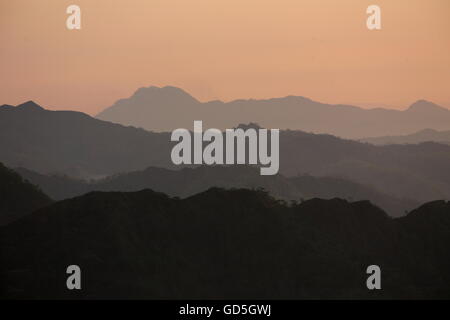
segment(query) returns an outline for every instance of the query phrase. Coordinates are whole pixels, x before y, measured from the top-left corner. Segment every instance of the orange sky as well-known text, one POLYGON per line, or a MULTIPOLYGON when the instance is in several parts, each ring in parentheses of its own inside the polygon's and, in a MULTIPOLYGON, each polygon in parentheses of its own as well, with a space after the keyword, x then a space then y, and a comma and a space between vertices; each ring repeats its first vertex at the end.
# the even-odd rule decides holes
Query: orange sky
POLYGON ((239 98, 264 98, 291 95, 302 95, 321 102, 375 105, 403 108, 418 99, 425 99, 450 107, 450 0, 183 0, 0 0, 0 35, 1 39, 0 62, 0 103, 16 104, 32 99, 46 107, 58 109, 73 109, 94 114, 121 98, 129 97, 138 87, 171 85, 181 87, 202 101, 217 99, 226 101, 239 98), (366 7, 371 4, 378 4, 382 10, 382 31, 369 31, 366 27, 366 7), (82 12, 82 30, 66 30, 66 7, 71 4, 80 5, 82 12))

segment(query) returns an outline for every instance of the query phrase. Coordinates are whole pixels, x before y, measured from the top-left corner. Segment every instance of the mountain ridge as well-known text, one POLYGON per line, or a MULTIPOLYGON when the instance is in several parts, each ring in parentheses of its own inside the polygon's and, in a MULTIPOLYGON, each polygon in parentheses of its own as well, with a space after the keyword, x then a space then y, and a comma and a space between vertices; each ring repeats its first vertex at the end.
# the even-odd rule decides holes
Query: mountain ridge
POLYGON ((55 203, 0 229, 0 277, 3 282, 0 298, 9 299, 83 299, 129 298, 152 299, 327 299, 449 298, 449 235, 450 217, 441 213, 450 211, 450 203, 419 207, 416 216, 393 219, 367 201, 351 202, 338 199, 324 200, 314 199, 290 206, 280 203, 263 192, 242 189, 230 190, 213 188, 182 200, 149 190, 128 193, 114 192, 92 192, 82 196, 55 203), (383 274, 383 289, 373 293, 366 288, 366 267, 374 263, 381 266, 383 274), (67 277, 66 267, 74 263, 81 266, 83 274, 83 290, 67 290, 64 285, 67 277), (429 214, 434 219, 415 219, 429 214))
POLYGON ((450 144, 450 130, 442 131, 427 128, 408 135, 390 136, 370 137, 358 140, 362 142, 367 142, 376 145, 399 144, 417 144, 425 142, 434 142, 446 144, 450 144))
POLYGON ((132 96, 117 101, 110 107, 105 109, 96 115, 97 118, 160 132, 165 131, 171 131, 178 128, 190 128, 194 120, 203 120, 205 124, 211 127, 222 129, 235 127, 239 123, 256 122, 265 127, 282 129, 303 130, 315 133, 327 133, 346 138, 356 139, 385 134, 408 134, 429 127, 441 130, 450 129, 450 110, 425 100, 418 100, 404 110, 400 110, 381 108, 366 109, 352 105, 320 103, 302 96, 290 96, 266 99, 238 99, 227 102, 217 100, 201 102, 182 89, 170 86, 160 87, 151 86, 138 89, 132 96), (171 96, 166 94, 171 92, 175 93, 171 96))
MULTIPOLYGON (((158 87, 159 86, 151 85, 150 86, 138 88, 132 95, 127 98, 118 99, 116 102, 123 101, 138 95, 145 95, 150 92, 156 93, 161 92, 173 92, 178 93, 179 96, 183 96, 191 100, 200 104, 220 103, 225 104, 239 102, 247 102, 254 101, 263 102, 267 101, 296 100, 312 102, 326 105, 350 107, 364 111, 376 110, 397 111, 402 112, 410 110, 426 108, 435 108, 441 110, 450 110, 445 107, 424 99, 419 99, 412 103, 404 109, 396 109, 384 107, 378 107, 364 108, 356 105, 339 103, 331 104, 320 102, 304 96, 298 95, 291 95, 293 94, 278 97, 268 98, 240 98, 227 101, 219 99, 200 101, 194 97, 182 88, 170 85, 158 87)), ((96 114, 95 117, 97 117, 108 108, 96 114)))
POLYGON ((395 198, 369 187, 343 179, 331 177, 298 176, 289 178, 279 175, 272 177, 260 176, 256 167, 213 166, 209 167, 184 168, 177 170, 150 167, 140 171, 124 173, 90 182, 76 180, 61 176, 48 176, 39 174, 23 168, 15 169, 21 176, 39 187, 47 194, 55 200, 60 200, 77 196, 93 191, 108 191, 131 192, 149 188, 173 196, 185 198, 213 187, 230 188, 244 188, 257 189, 262 188, 275 198, 286 201, 302 201, 313 198, 342 198, 352 200, 369 200, 393 216, 401 216, 420 204, 412 200, 395 198))
MULTIPOLYGON (((172 163, 170 156, 172 148, 176 143, 170 141, 170 133, 159 133, 99 120, 80 112, 25 109, 0 108, 0 148, 3 152, 0 161, 11 167, 23 167, 40 173, 49 174, 57 173, 85 179, 96 179, 115 174, 141 170, 150 166, 172 169, 180 168, 172 163)), ((343 178, 373 188, 396 198, 416 199, 419 203, 439 199, 447 199, 450 193, 450 172, 447 167, 450 162, 450 146, 428 142, 416 145, 398 145, 376 146, 356 141, 343 139, 327 134, 315 134, 302 131, 282 130, 280 134, 280 174, 290 177, 300 174, 309 174, 315 176, 331 176, 343 178)))
MULTIPOLYGON (((179 168, 172 163, 170 155, 175 142, 170 142, 170 132, 159 133, 100 120, 83 113, 70 111, 56 111, 28 109, 19 109, 15 108, 0 108, 0 148, 3 152, 0 161, 11 167, 24 167, 43 174, 58 173, 88 179, 97 179, 114 174, 140 170, 150 166, 172 169, 179 168)), ((316 134, 303 131, 281 130, 279 143, 280 149, 280 174, 290 177, 300 174, 309 174, 315 176, 330 176, 339 177, 381 190, 385 193, 398 198, 416 199, 420 202, 449 198, 450 190, 450 172, 447 167, 450 162, 450 146, 442 144, 427 142, 415 145, 396 145, 376 146, 352 140, 344 139, 328 134, 316 134)))
POLYGON ((53 201, 37 187, 22 177, 16 172, 6 167, 0 162, 0 226, 5 225, 35 211, 36 210, 52 203, 53 201))

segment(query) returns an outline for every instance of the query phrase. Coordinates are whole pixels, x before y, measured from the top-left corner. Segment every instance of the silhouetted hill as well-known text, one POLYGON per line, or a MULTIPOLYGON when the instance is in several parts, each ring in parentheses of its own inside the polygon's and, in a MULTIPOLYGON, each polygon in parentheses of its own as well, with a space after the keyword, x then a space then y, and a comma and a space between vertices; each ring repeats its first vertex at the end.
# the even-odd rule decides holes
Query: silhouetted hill
POLYGON ((180 170, 172 170, 150 167, 144 170, 121 174, 90 182, 54 175, 47 176, 19 167, 15 170, 25 178, 38 186, 54 199, 59 200, 78 196, 91 191, 137 191, 148 188, 156 191, 163 192, 171 196, 186 197, 206 190, 212 187, 264 189, 277 199, 298 201, 313 198, 320 198, 329 199, 337 197, 353 201, 358 200, 369 200, 382 208, 392 216, 399 216, 420 205, 414 201, 403 199, 398 199, 379 192, 373 189, 344 179, 328 177, 315 177, 306 175, 289 178, 282 175, 270 176, 260 176, 258 168, 245 166, 203 166, 195 168, 184 168, 180 170))
MULTIPOLYGON (((413 268, 412 272, 415 282, 422 286, 426 286, 431 283, 422 275, 424 271, 435 275, 435 281, 440 281, 447 284, 450 284, 450 275, 447 270, 450 270, 450 257, 448 256, 450 239, 450 202, 440 200, 427 203, 414 210, 408 215, 397 220, 398 224, 404 229, 403 240, 409 243, 416 243, 417 245, 404 249, 410 257, 408 261, 404 261, 404 265, 408 264, 413 268)), ((450 290, 441 288, 441 291, 437 291, 437 294, 448 295, 450 290)))
POLYGON ((316 176, 336 176, 372 187, 383 192, 396 197, 413 199, 420 202, 425 202, 440 199, 450 199, 450 146, 434 143, 424 143, 416 145, 398 145, 376 146, 338 138, 330 135, 318 135, 310 134, 299 131, 285 131, 280 134, 280 173, 289 176, 306 173, 316 176))
POLYGON ((46 175, 24 168, 13 168, 23 178, 37 186, 53 199, 56 200, 61 200, 81 195, 93 191, 90 186, 90 182, 85 180, 73 178, 65 175, 55 174, 50 174, 46 175))
POLYGON ((69 173, 70 175, 83 177, 102 176, 125 171, 141 169, 151 164, 169 166, 171 146, 167 143, 170 137, 166 134, 157 134, 134 128, 115 124, 95 119, 81 112, 65 111, 47 111, 31 101, 15 107, 5 105, 0 107, 0 148, 2 152, 0 161, 11 167, 19 166, 46 173, 52 172, 69 173))
MULTIPOLYGON (((141 170, 149 166, 170 168, 174 168, 170 156, 172 145, 169 133, 155 133, 98 120, 78 112, 60 111, 49 111, 35 108, 9 107, 0 107, 0 141, 1 159, 8 167, 23 167, 42 173, 60 173, 78 177, 101 177, 113 174, 141 170)), ((280 132, 280 173, 288 177, 303 174, 338 177, 371 187, 397 198, 413 199, 420 203, 450 197, 450 146, 433 143, 425 143, 417 145, 400 145, 378 146, 342 139, 329 135, 321 135, 288 130, 280 132)))
POLYGON ((439 131, 431 129, 425 129, 409 135, 397 136, 385 136, 360 139, 360 141, 369 143, 377 145, 396 144, 416 144, 429 141, 441 143, 446 144, 450 144, 450 130, 444 131, 439 131))
POLYGON ((316 177, 308 175, 303 175, 289 178, 289 181, 295 185, 304 195, 304 199, 317 198, 325 199, 338 198, 345 199, 349 201, 354 201, 369 200, 374 204, 381 208, 391 216, 396 217, 401 216, 418 206, 418 202, 414 200, 402 198, 397 198, 358 183, 353 182, 345 179, 333 177, 316 177))
POLYGON ((432 128, 438 130, 448 130, 450 126, 450 110, 424 100, 419 100, 403 111, 378 108, 366 110, 355 106, 345 105, 333 105, 316 102, 305 97, 293 96, 263 100, 237 100, 225 103, 220 101, 200 102, 181 89, 172 87, 166 87, 160 88, 152 86, 147 88, 140 88, 131 97, 119 100, 114 104, 97 115, 99 119, 106 120, 127 125, 131 125, 154 131, 171 131, 177 128, 191 128, 194 120, 203 120, 204 124, 210 127, 222 129, 235 127, 239 123, 257 122, 263 127, 285 129, 300 130, 317 133, 327 133, 342 137, 355 139, 372 136, 409 134, 427 128, 432 128))
POLYGON ((27 181, 22 179, 20 175, 7 168, 0 162, 0 225, 4 225, 19 218, 51 203, 51 200, 35 186, 31 184, 27 181))
POLYGON ((214 188, 183 200, 170 198, 163 194, 147 190, 132 193, 96 192, 56 203, 7 226, 0 229, 2 298, 76 298, 235 299, 322 298, 450 298, 450 286, 447 266, 450 258, 449 225, 450 203, 428 204, 418 208, 418 212, 401 219, 392 219, 368 201, 350 202, 338 199, 326 200, 312 199, 289 208, 260 191, 240 190, 226 190, 214 188), (65 286, 67 265, 78 264, 82 270, 82 291, 68 291, 65 286), (366 287, 366 267, 373 264, 380 265, 382 272, 382 291, 369 291, 366 287), (430 247, 440 250, 425 250, 430 247))

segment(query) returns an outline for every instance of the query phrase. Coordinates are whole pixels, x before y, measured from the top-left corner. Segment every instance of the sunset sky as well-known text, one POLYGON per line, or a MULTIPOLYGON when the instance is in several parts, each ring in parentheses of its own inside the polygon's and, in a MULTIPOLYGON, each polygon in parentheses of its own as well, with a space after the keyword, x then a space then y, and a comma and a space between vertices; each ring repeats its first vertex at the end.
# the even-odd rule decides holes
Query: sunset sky
POLYGON ((240 98, 264 98, 297 95, 328 103, 347 103, 368 106, 383 106, 403 109, 416 100, 426 99, 450 108, 450 0, 160 0, 0 0, 1 73, 0 104, 17 104, 31 99, 50 109, 71 109, 95 114, 121 98, 129 97, 138 87, 172 85, 182 88, 201 101, 217 99, 227 101, 240 98), (371 31, 366 28, 366 7, 372 4, 380 5, 382 12, 382 30, 371 31), (66 7, 72 4, 81 6, 81 30, 67 30, 66 25, 66 7))

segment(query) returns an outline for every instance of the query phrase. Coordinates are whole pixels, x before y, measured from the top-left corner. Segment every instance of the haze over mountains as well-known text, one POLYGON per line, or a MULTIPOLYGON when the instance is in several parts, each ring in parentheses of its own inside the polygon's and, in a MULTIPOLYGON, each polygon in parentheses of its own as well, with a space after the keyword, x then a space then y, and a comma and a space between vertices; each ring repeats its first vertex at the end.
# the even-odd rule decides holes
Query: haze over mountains
MULTIPOLYGON (((79 112, 63 111, 48 111, 31 102, 16 106, 0 106, 0 139, 1 161, 11 168, 22 167, 41 173, 56 173, 85 178, 96 178, 115 174, 142 170, 148 167, 176 168, 170 159, 170 154, 173 144, 168 133, 156 133, 99 120, 79 112)), ((307 133, 300 131, 281 131, 280 136, 280 173, 288 177, 306 174, 323 177, 338 177, 364 185, 394 197, 423 202, 439 199, 448 199, 450 195, 450 146, 434 143, 426 143, 415 145, 399 145, 377 146, 359 142, 341 139, 330 135, 320 135, 307 133)))
POLYGON ((169 86, 160 88, 152 86, 145 88, 140 88, 129 98, 119 100, 114 104, 97 115, 97 118, 126 125, 131 125, 153 131, 172 131, 178 128, 192 128, 193 120, 202 120, 205 127, 222 129, 235 127, 241 123, 255 122, 263 127, 284 129, 299 130, 316 133, 325 133, 352 139, 389 135, 400 135, 409 134, 428 128, 439 130, 450 130, 450 110, 424 100, 419 100, 403 111, 378 108, 368 110, 349 105, 333 105, 316 102, 305 97, 293 96, 263 100, 237 100, 229 102, 213 101, 202 103, 181 89, 169 86))
POLYGON ((387 136, 375 137, 360 139, 360 141, 365 142, 371 143, 376 145, 399 144, 415 144, 419 143, 432 141, 445 144, 450 144, 450 130, 443 131, 439 131, 431 129, 425 129, 418 132, 409 135, 393 136, 387 136))
POLYGON ((308 175, 301 175, 289 178, 281 175, 271 176, 261 176, 257 168, 244 166, 202 166, 195 168, 184 168, 180 170, 172 170, 151 167, 144 170, 120 174, 94 181, 89 182, 56 175, 43 175, 24 168, 17 168, 15 171, 28 181, 36 185, 54 200, 61 200, 78 196, 93 191, 118 191, 127 192, 148 189, 183 198, 208 190, 212 187, 233 188, 264 189, 272 196, 281 200, 298 202, 313 198, 331 199, 336 198, 346 199, 351 201, 368 200, 382 209, 391 216, 401 216, 420 205, 418 201, 396 198, 378 191, 372 188, 344 179, 329 177, 316 177, 308 175))
POLYGON ((414 298, 450 298, 450 202, 444 201, 450 199, 450 145, 431 142, 417 144, 378 146, 328 135, 286 130, 280 131, 280 175, 260 177, 258 168, 245 166, 175 167, 170 160, 170 132, 157 133, 100 120, 79 112, 46 110, 31 101, 15 107, 6 105, 0 107, 0 162, 17 169, 13 171, 0 164, 0 292, 0 298, 10 299, 81 298, 225 299, 414 298), (66 287, 66 267, 75 262, 83 267, 83 291, 69 291, 66 287), (383 274, 383 289, 374 293, 366 289, 366 267, 375 263, 381 266, 383 274), (281 200, 297 200, 289 204, 281 200))

